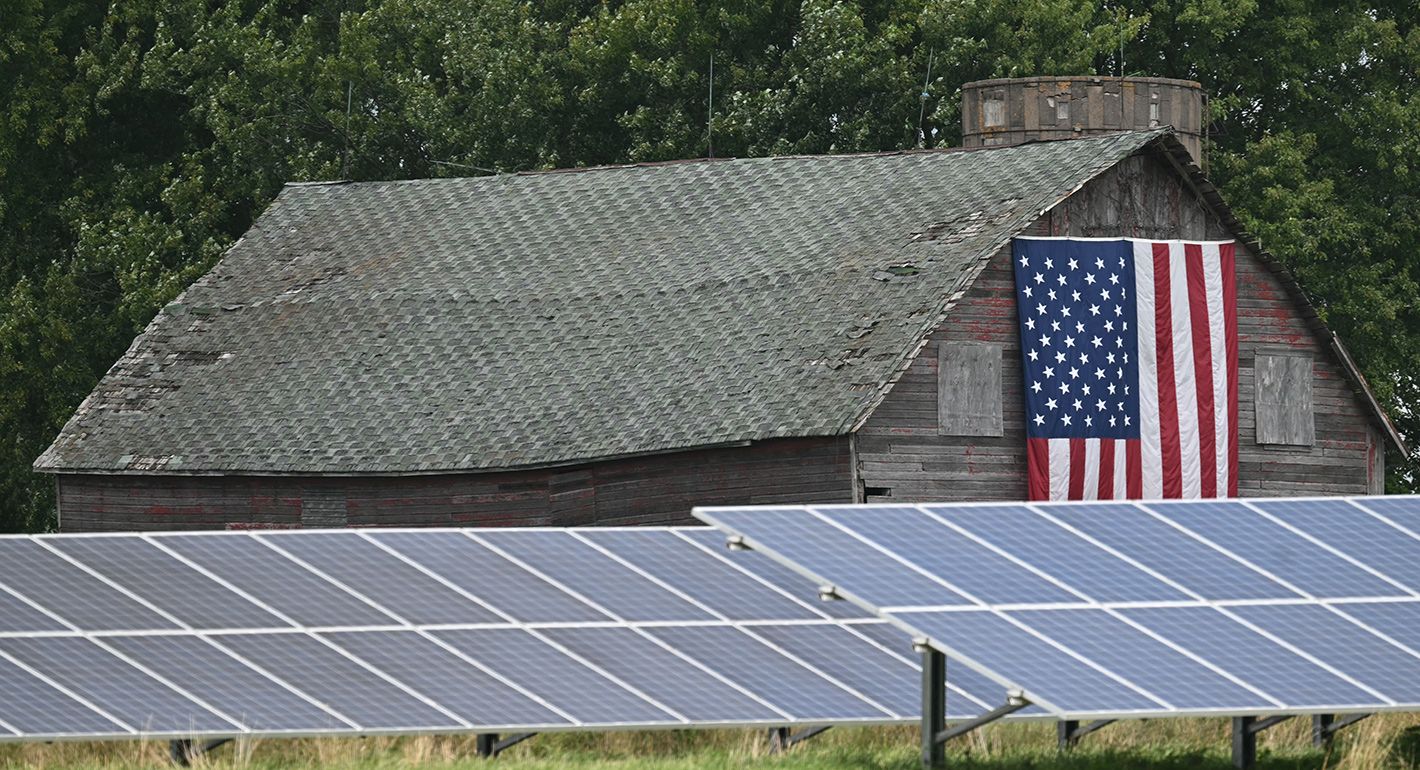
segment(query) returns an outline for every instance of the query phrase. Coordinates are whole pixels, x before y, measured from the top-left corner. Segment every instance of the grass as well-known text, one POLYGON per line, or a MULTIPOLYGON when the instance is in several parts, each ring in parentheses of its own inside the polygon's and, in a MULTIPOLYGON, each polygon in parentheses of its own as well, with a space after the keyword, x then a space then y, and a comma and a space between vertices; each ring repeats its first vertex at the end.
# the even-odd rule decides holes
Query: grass
MULTIPOLYGON (((765 734, 760 731, 695 731, 540 735, 503 753, 491 766, 475 755, 473 737, 443 737, 246 741, 226 747, 194 763, 199 770, 465 770, 483 767, 500 770, 722 770, 752 768, 792 770, 914 770, 920 766, 915 728, 856 728, 832 730, 781 755, 768 754, 765 734)), ((1224 770, 1230 767, 1228 724, 1223 720, 1159 720, 1114 724, 1086 737, 1080 746, 1067 754, 1056 751, 1053 723, 1009 724, 990 727, 948 744, 949 766, 974 770, 1224 770)), ((1368 719, 1341 732, 1329 753, 1311 748, 1309 719, 1294 719, 1264 733, 1259 740, 1259 767, 1268 770, 1399 770, 1420 767, 1420 715, 1389 715, 1368 719)), ((0 746, 0 768, 7 770, 134 770, 167 766, 166 743, 125 743, 7 744, 0 746)))

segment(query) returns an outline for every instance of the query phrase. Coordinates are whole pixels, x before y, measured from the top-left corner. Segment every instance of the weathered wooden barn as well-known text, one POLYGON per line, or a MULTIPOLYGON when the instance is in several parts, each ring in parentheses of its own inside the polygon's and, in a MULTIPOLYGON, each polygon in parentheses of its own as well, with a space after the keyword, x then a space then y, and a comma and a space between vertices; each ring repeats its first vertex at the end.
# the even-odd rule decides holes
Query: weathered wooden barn
POLYGON ((108 373, 35 466, 56 476, 61 524, 65 530, 361 525, 565 525, 685 522, 694 504, 1019 499, 1026 495, 1022 391, 1009 247, 1020 234, 1239 240, 1240 492, 1246 496, 1380 492, 1385 452, 1402 443, 1346 353, 1284 270, 1248 238, 1171 129, 1162 128, 997 148, 667 163, 465 179, 290 185, 218 265, 163 311, 108 373))

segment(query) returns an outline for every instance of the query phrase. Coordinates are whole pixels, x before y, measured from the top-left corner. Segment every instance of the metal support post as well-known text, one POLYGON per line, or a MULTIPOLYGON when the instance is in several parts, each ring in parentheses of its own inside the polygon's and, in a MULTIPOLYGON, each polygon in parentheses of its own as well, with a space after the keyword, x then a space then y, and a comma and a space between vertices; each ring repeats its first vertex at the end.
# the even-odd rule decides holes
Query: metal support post
POLYGON ((1293 715, 1276 715, 1261 719, 1254 717, 1233 717, 1232 724, 1233 761, 1235 768, 1249 769, 1254 767, 1256 762, 1256 735, 1276 725, 1292 719, 1293 715))
POLYGON ((1256 758, 1256 734, 1252 729, 1255 722, 1255 717, 1233 717, 1232 722, 1232 754, 1233 766, 1241 770, 1250 770, 1255 766, 1256 758))
POLYGON ((1318 748, 1324 748, 1328 746, 1336 733, 1346 727, 1368 718, 1372 714, 1366 713, 1350 715, 1340 719, 1330 714, 1318 715, 1313 718, 1313 745, 1318 748))
POLYGON ((769 731, 770 745, 770 753, 780 753, 790 748, 830 729, 829 725, 803 729, 797 733, 792 733, 788 727, 781 727, 773 728, 769 731))
POLYGON ((170 741, 169 752, 172 762, 179 767, 189 767, 193 759, 200 755, 207 753, 233 740, 232 738, 219 738, 202 741, 196 741, 188 739, 170 741))
POLYGON ((944 654, 929 647, 925 638, 913 642, 914 648, 922 654, 922 718, 921 731, 922 761, 925 768, 941 768, 945 763, 945 743, 953 738, 970 732, 1031 705, 1019 691, 1008 691, 1006 704, 971 720, 949 728, 945 727, 946 721, 946 658, 944 654))
POLYGON ((1057 723, 1058 742, 1060 750, 1067 750, 1074 747, 1081 738, 1116 721, 1111 719, 1100 719, 1081 726, 1079 722, 1074 720, 1063 720, 1057 723))
POLYGON ((1312 740, 1314 748, 1323 749, 1329 746, 1333 733, 1331 728, 1335 718, 1333 714, 1318 714, 1313 716, 1312 725, 1312 740))
POLYGON ((498 734, 478 734, 476 738, 476 752, 480 757, 489 758, 494 758, 507 749, 538 734, 534 732, 516 734, 500 739, 498 734))
POLYGON ((945 746, 936 737, 944 729, 946 716, 946 658, 944 654, 924 644, 918 645, 922 656, 922 691, 921 754, 924 768, 939 768, 945 763, 945 746))

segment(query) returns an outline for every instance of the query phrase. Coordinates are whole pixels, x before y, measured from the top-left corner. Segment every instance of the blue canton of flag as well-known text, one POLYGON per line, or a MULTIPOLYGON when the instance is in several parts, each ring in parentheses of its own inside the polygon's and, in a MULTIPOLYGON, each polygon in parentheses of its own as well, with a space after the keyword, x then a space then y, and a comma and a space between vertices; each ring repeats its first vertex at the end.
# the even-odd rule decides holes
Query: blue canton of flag
POLYGON ((1139 371, 1133 247, 1127 240, 1103 240, 1095 241, 1017 238, 1014 242, 1013 257, 1022 347, 1028 437, 1045 439, 1068 438, 1137 439, 1140 435, 1139 371))

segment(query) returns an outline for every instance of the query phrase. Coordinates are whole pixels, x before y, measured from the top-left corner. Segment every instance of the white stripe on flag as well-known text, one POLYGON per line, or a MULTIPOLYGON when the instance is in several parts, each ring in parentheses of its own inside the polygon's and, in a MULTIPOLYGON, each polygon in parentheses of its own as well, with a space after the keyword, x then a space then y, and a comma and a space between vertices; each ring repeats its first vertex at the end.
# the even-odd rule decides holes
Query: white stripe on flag
POLYGON ((1048 439, 1049 457, 1049 500, 1065 500, 1069 498, 1070 459, 1070 439, 1048 439))
POLYGON ((1136 277, 1134 302, 1138 309, 1137 318, 1140 430, 1141 438, 1142 496, 1145 500, 1162 498, 1162 457, 1159 418, 1159 403, 1157 385, 1157 373, 1154 307, 1154 277, 1152 244, 1145 241, 1133 241, 1136 277))
POLYGON ((1230 438, 1227 382, 1228 376, 1227 344, 1223 305, 1223 284, 1220 249, 1219 244, 1204 244, 1203 249, 1204 276, 1208 311, 1214 409, 1217 492, 1217 497, 1226 497, 1229 489, 1229 448, 1230 438))
POLYGON ((1127 468, 1128 440, 1114 440, 1114 473, 1113 478, 1114 492, 1113 499, 1128 499, 1128 473, 1127 468))
POLYGON ((1098 500, 1098 488, 1100 468, 1100 438, 1089 438, 1084 440, 1084 457, 1085 465, 1083 477, 1082 500, 1098 500))
MULTIPOLYGON (((1180 440, 1180 462, 1182 481, 1182 498, 1195 499, 1201 496, 1199 417, 1195 365, 1193 350, 1193 333, 1186 258, 1183 242, 1171 241, 1169 247, 1170 284, 1175 389, 1177 401, 1177 414, 1171 417, 1177 421, 1180 440)), ((1170 419, 1169 415, 1161 415, 1161 419, 1170 419)))

